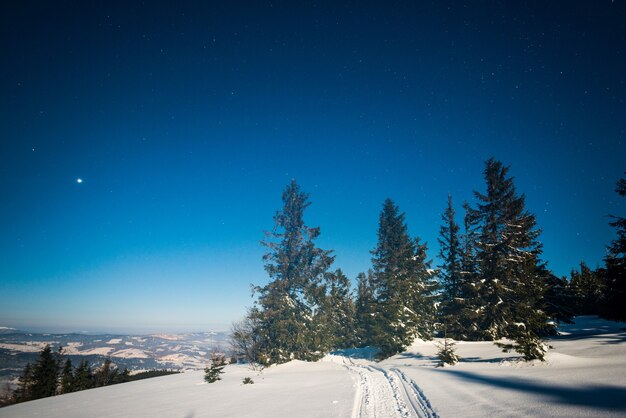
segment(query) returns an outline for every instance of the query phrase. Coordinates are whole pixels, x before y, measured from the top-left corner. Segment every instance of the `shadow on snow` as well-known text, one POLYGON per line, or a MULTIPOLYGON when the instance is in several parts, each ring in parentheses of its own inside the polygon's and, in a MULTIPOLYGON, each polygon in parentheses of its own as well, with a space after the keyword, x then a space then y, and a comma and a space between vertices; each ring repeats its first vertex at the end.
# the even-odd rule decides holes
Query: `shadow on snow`
POLYGON ((603 410, 618 411, 622 411, 626 413, 626 388, 607 385, 592 385, 576 388, 544 384, 515 378, 500 378, 481 375, 466 371, 442 369, 439 372, 451 374, 465 380, 476 382, 497 387, 510 389, 535 394, 544 397, 549 398, 550 401, 568 405, 573 405, 584 406, 603 410))

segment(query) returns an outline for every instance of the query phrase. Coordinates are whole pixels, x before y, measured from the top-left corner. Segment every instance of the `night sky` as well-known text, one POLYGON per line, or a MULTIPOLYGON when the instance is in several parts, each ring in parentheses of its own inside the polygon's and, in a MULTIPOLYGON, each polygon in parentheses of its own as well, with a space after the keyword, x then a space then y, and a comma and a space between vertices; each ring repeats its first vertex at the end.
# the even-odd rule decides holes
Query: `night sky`
POLYGON ((613 190, 626 168, 626 1, 597 0, 593 1, 520 1, 294 2, 144 2, 4 2, 0 9, 0 325, 39 331, 128 331, 139 332, 225 329, 251 305, 250 284, 266 284, 260 241, 271 227, 284 186, 294 177, 313 202, 304 219, 310 226, 321 226, 320 247, 335 250, 336 264, 352 278, 369 268, 382 201, 389 196, 405 211, 409 230, 429 243, 429 256, 437 265, 437 235, 448 192, 452 194, 461 221, 463 199, 472 202, 472 190, 484 191, 483 162, 492 156, 510 165, 518 190, 526 195, 528 209, 537 215, 547 264, 557 275, 565 275, 583 259, 593 267, 600 263, 614 234, 608 214, 626 215, 626 203, 613 190))

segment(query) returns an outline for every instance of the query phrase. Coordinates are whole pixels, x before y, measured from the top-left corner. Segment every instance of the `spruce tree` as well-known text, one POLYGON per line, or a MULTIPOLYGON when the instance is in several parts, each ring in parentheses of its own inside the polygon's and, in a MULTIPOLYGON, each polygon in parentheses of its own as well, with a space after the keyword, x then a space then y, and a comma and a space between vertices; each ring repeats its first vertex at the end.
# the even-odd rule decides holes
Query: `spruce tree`
POLYGON ((355 312, 356 320, 357 345, 363 347, 373 345, 373 339, 375 324, 376 311, 375 306, 373 276, 373 272, 370 268, 367 273, 359 273, 357 277, 358 283, 355 312))
POLYGON ((328 293, 326 301, 325 310, 329 337, 329 341, 328 345, 330 349, 348 348, 354 346, 356 341, 355 318, 355 306, 350 293, 350 281, 343 273, 340 268, 335 271, 327 274, 327 287, 328 293))
POLYGON ((324 331, 319 315, 325 296, 324 278, 334 258, 329 251, 317 248, 314 243, 320 233, 320 229, 306 226, 303 218, 306 208, 310 205, 307 194, 302 192, 294 179, 283 192, 283 208, 274 215, 275 226, 262 244, 269 250, 264 256, 265 268, 271 280, 266 286, 255 288, 258 295, 259 328, 259 361, 265 364, 280 363, 293 359, 316 360, 325 353, 319 337, 324 331))
POLYGON ((535 358, 543 359, 544 347, 540 336, 552 333, 554 326, 545 313, 543 297, 547 289, 545 278, 541 273, 540 259, 541 245, 538 240, 540 232, 536 227, 536 217, 525 210, 525 196, 517 194, 512 178, 508 176, 509 168, 494 159, 488 159, 484 173, 487 186, 487 194, 475 193, 479 203, 475 213, 481 227, 477 249, 477 256, 479 272, 481 278, 479 315, 482 329, 486 338, 496 340, 504 337, 516 340, 515 344, 501 345, 506 349, 513 349, 524 354, 526 359, 535 358))
MULTIPOLYGON (((543 269, 541 273, 545 278, 547 285, 547 290, 544 296, 546 313, 549 317, 554 319, 558 323, 573 323, 572 319, 575 314, 575 302, 573 294, 570 287, 570 284, 566 277, 559 278, 547 269, 543 269)), ((553 332, 556 334, 556 327, 553 332)))
POLYGON ((94 388, 94 377, 88 362, 84 360, 80 362, 78 367, 74 369, 73 387, 73 391, 79 391, 94 388))
MULTIPOLYGON (((606 266, 605 270, 606 302, 603 309, 602 316, 608 319, 620 321, 626 321, 626 218, 623 217, 613 216, 614 221, 609 224, 616 229, 617 237, 611 244, 608 249, 608 254, 605 260, 606 266)), ((626 179, 623 178, 618 181, 616 191, 622 197, 626 197, 626 179)))
POLYGON ((39 358, 32 369, 32 380, 31 393, 32 399, 37 399, 56 395, 60 367, 59 360, 49 345, 46 345, 39 354, 39 358))
POLYGON ((205 369, 205 376, 204 378, 207 383, 213 383, 221 379, 220 375, 221 375, 226 364, 226 360, 223 354, 212 353, 211 358, 211 366, 205 369))
POLYGON ((73 367, 71 360, 68 358, 65 362, 61 374, 61 393, 69 393, 73 391, 74 384, 73 367))
POLYGON ((463 289, 463 278, 462 253, 459 235, 460 227, 456 224, 455 217, 455 212, 452 201, 451 195, 448 195, 448 205, 442 216, 443 223, 440 227, 440 232, 438 240, 440 247, 440 256, 442 263, 439 267, 439 276, 441 288, 441 299, 438 313, 439 321, 444 324, 449 334, 455 338, 457 338, 463 334, 464 327, 461 323, 461 317, 465 299, 463 289))
POLYGON ((455 342, 451 340, 446 336, 444 336, 443 343, 439 342, 438 345, 437 357, 439 358, 439 362, 436 367, 444 367, 447 365, 454 365, 459 362, 460 358, 456 353, 455 342))
POLYGON ((33 368, 29 362, 25 367, 21 376, 20 376, 17 388, 13 391, 13 398, 16 403, 28 401, 33 399, 31 390, 33 382, 32 370, 33 368))
POLYGON ((380 350, 380 357, 387 357, 402 351, 417 337, 425 339, 432 338, 434 323, 434 297, 433 292, 436 286, 433 276, 429 270, 429 263, 426 259, 426 245, 419 244, 419 239, 411 239, 404 219, 404 214, 400 213, 398 207, 388 198, 384 203, 379 222, 377 247, 372 251, 372 259, 374 274, 375 295, 377 308, 373 342, 380 350))
POLYGON ((460 238, 461 244, 461 277, 459 289, 460 293, 459 301, 458 320, 457 318, 458 327, 452 329, 451 335, 455 338, 461 340, 478 340, 482 339, 482 331, 480 330, 479 315, 481 304, 479 293, 482 283, 480 279, 477 255, 477 247, 479 240, 479 231, 480 227, 477 212, 471 208, 467 202, 463 202, 463 206, 465 214, 463 220, 463 233, 460 238))
POLYGON ((604 281, 599 272, 591 270, 583 260, 580 264, 580 271, 572 270, 570 276, 570 288, 573 295, 576 315, 598 315, 602 308, 603 297, 605 293, 604 286, 604 281))

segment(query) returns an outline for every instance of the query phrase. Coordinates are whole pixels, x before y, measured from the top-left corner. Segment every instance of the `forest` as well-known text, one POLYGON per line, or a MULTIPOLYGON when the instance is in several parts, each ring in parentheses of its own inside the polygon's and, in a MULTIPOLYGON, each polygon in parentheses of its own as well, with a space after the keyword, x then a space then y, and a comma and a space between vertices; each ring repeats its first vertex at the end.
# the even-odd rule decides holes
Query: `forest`
MULTIPOLYGON (((316 247, 315 240, 321 235, 320 227, 308 227, 303 216, 310 203, 309 197, 293 179, 282 194, 283 207, 274 216, 275 225, 262 243, 266 249, 263 261, 270 282, 254 288, 257 299, 244 318, 232 326, 232 343, 240 359, 263 365, 287 362, 293 359, 315 360, 336 349, 371 346, 378 350, 378 358, 383 359, 403 351, 416 338, 428 340, 438 336, 446 339, 439 353, 443 363, 456 362, 453 341, 492 341, 505 351, 516 351, 525 361, 543 360, 548 348, 543 339, 557 333, 558 323, 570 323, 574 316, 596 314, 611 320, 625 321, 626 219, 613 215, 611 223, 618 236, 609 244, 603 266, 593 270, 583 262, 566 277, 556 277, 542 258, 541 232, 534 215, 526 207, 524 194, 517 191, 508 166, 492 158, 485 162, 483 191, 474 191, 477 205, 462 204, 463 216, 458 215, 451 195, 444 207, 439 231, 440 265, 433 266, 428 254, 427 244, 409 234, 404 214, 391 199, 385 200, 380 213, 376 247, 371 250, 371 269, 356 276, 356 289, 351 289, 351 281, 334 263, 333 251, 316 247)), ((623 198, 626 194, 626 180, 620 179, 615 190, 623 198)))

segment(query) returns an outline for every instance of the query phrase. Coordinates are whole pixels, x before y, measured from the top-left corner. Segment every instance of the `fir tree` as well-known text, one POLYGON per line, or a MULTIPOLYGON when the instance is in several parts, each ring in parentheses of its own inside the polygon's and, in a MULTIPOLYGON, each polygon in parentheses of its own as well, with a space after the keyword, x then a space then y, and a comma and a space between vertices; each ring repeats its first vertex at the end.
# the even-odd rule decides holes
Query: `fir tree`
POLYGON ((596 315, 600 313, 605 292, 604 287, 604 281, 599 272, 591 270, 583 260, 580 264, 580 271, 571 270, 570 288, 574 299, 574 311, 576 315, 596 315))
POLYGON ((434 307, 433 292, 436 285, 429 269, 429 263, 426 259, 426 246, 419 243, 419 239, 410 239, 404 219, 404 214, 400 213, 398 207, 388 198, 384 203, 380 217, 377 247, 372 251, 377 311, 373 340, 376 346, 381 350, 380 355, 386 357, 402 351, 417 337, 428 339, 432 337, 434 322, 434 307))
POLYGON ((94 377, 91 368, 86 360, 84 360, 79 363, 79 365, 74 371, 74 376, 73 380, 74 384, 73 387, 73 391, 79 391, 89 389, 94 387, 94 377))
POLYGON ((226 360, 223 354, 212 353, 211 358, 211 366, 205 369, 205 376, 204 378, 207 383, 213 383, 221 379, 220 375, 221 375, 226 364, 226 360))
MULTIPOLYGON (((545 306, 545 311, 547 315, 558 323, 573 323, 572 319, 575 314, 575 303, 573 294, 570 288, 569 281, 564 277, 559 278, 546 269, 542 269, 541 273, 545 278, 547 289, 544 296, 545 306)), ((553 332, 556 334, 556 327, 553 332)))
POLYGON ((37 399, 56 395, 60 367, 59 360, 49 345, 46 345, 39 355, 39 359, 32 368, 32 385, 30 389, 32 399, 37 399))
POLYGON ((32 373, 32 366, 29 362, 25 367, 22 374, 19 379, 18 385, 13 394, 13 399, 16 403, 20 402, 24 402, 33 399, 31 391, 32 386, 33 382, 32 373))
POLYGON ((324 348, 319 337, 324 331, 319 316, 325 297, 325 288, 322 282, 334 258, 329 251, 318 249, 313 242, 320 234, 319 228, 312 228, 305 226, 303 218, 304 212, 309 205, 308 195, 302 192, 296 182, 292 180, 283 193, 283 209, 275 214, 275 228, 267 234, 268 239, 263 242, 268 251, 264 256, 265 268, 271 280, 266 286, 255 288, 259 295, 259 361, 266 364, 287 362, 292 359, 315 360, 323 355, 324 348))
POLYGON ((452 201, 452 197, 448 194, 448 205, 442 217, 443 223, 440 227, 440 232, 438 240, 440 247, 440 256, 442 263, 439 267, 439 276, 441 287, 441 302, 438 313, 440 321, 444 323, 449 333, 456 338, 463 334, 465 327, 461 322, 462 311, 466 300, 464 289, 463 265, 461 243, 459 237, 460 227, 456 224, 455 217, 455 212, 452 201))
POLYGON ((340 269, 327 274, 327 285, 328 293, 325 307, 330 344, 328 344, 331 349, 348 348, 354 346, 356 338, 355 323, 355 306, 350 293, 350 282, 340 269))
POLYGON ((461 236, 461 253, 460 257, 461 263, 461 269, 458 304, 458 316, 456 320, 457 327, 452 327, 451 331, 451 335, 458 340, 477 340, 482 339, 482 331, 480 330, 479 315, 481 304, 479 293, 482 283, 480 279, 477 255, 477 247, 479 240, 479 231, 480 227, 478 219, 478 213, 470 207, 468 203, 464 201, 463 206, 465 212, 463 224, 464 230, 461 236))
POLYGON ((73 366, 71 361, 68 357, 65 362, 61 374, 61 393, 69 393, 73 391, 74 385, 73 366))
POLYGON ((539 337, 553 332, 554 327, 545 313, 543 297, 547 289, 539 260, 541 245, 538 240, 540 232, 536 227, 536 217, 525 210, 525 197, 516 193, 512 178, 508 177, 508 167, 504 167, 501 162, 491 159, 486 162, 485 175, 487 186, 487 194, 475 193, 479 201, 475 214, 481 228, 476 253, 481 283, 479 291, 480 308, 479 312, 481 327, 486 338, 495 340, 506 337, 517 341, 513 349, 543 360, 543 346, 539 337))
POLYGON ((444 338, 443 343, 438 343, 438 348, 437 357, 439 358, 439 362, 436 367, 443 367, 446 365, 454 365, 459 362, 460 358, 456 353, 455 342, 447 337, 444 331, 444 338))
MULTIPOLYGON (((606 302, 603 309, 602 316, 608 319, 620 321, 626 321, 626 218, 623 217, 613 216, 614 221, 609 224, 616 229, 617 237, 611 244, 608 249, 608 254, 605 260, 606 266, 605 270, 606 302)), ((626 197, 626 179, 623 178, 618 181, 616 191, 622 197, 626 197)))
POLYGON ((357 277, 358 283, 356 304, 355 309, 356 323, 357 345, 362 347, 372 345, 375 325, 376 314, 374 294, 373 273, 371 269, 366 273, 359 273, 357 277))

